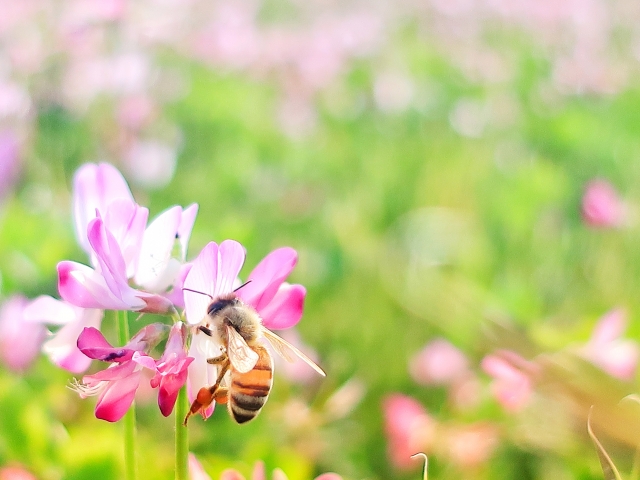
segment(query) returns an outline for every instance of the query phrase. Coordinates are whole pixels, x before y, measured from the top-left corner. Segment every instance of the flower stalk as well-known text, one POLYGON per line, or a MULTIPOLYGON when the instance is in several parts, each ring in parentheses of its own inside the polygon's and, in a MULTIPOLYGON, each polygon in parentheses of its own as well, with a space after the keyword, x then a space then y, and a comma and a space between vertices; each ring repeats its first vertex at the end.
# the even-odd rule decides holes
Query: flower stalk
POLYGON ((188 428, 183 423, 189 408, 189 405, 187 397, 186 386, 183 386, 180 390, 178 396, 175 409, 175 480, 189 480, 189 472, 188 467, 189 455, 188 428))
MULTIPOLYGON (((136 424, 135 409, 133 405, 123 417, 124 439, 125 480, 137 480, 137 468, 135 444, 136 444, 136 424)), ((116 321, 116 325, 118 340, 120 345, 126 345, 130 339, 128 320, 128 311, 120 310, 122 311, 115 311, 116 321)))

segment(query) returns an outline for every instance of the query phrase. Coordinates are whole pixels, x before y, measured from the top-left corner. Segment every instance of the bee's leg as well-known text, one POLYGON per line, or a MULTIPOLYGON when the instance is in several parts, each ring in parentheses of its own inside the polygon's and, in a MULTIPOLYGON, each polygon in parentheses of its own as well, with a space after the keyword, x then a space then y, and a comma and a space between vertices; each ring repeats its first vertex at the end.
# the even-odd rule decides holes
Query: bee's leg
MULTIPOLYGON (((225 354, 224 358, 214 363, 222 363, 221 369, 217 379, 214 385, 210 387, 202 387, 198 392, 196 398, 192 403, 183 423, 186 426, 189 417, 194 414, 200 412, 204 415, 204 410, 211 405, 212 401, 217 401, 218 390, 220 389, 220 384, 224 376, 230 367, 230 363, 225 354)), ((216 357, 213 359, 208 359, 207 362, 211 360, 218 360, 222 355, 220 357, 216 357)))
POLYGON ((221 355, 207 359, 207 363, 217 365, 222 364, 228 361, 228 357, 226 353, 222 353, 221 355))
POLYGON ((223 404, 227 403, 228 399, 228 389, 229 388, 220 386, 215 390, 217 391, 213 392, 214 400, 218 403, 223 404))

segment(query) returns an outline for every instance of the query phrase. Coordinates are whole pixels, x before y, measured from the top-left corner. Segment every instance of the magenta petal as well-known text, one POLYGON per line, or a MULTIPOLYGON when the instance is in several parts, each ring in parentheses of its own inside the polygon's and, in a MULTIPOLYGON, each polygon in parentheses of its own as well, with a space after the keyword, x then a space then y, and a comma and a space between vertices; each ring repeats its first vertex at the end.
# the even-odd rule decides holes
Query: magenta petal
MULTIPOLYGON (((140 380, 140 371, 134 371, 132 368, 130 374, 119 380, 113 382, 108 386, 99 399, 95 409, 95 416, 100 419, 112 422, 120 420, 130 407, 134 399, 140 380)), ((131 362, 134 366, 137 364, 131 362)))
POLYGON ((88 357, 94 359, 109 362, 122 362, 131 358, 133 351, 129 349, 121 348, 115 348, 109 344, 100 331, 93 327, 85 327, 79 335, 77 342, 78 349, 88 357))
POLYGON ((156 361, 151 357, 138 351, 133 353, 131 360, 139 365, 143 367, 151 370, 156 372, 156 361))
POLYGON ((171 373, 163 376, 160 385, 160 390, 158 396, 158 403, 160 411, 165 417, 170 415, 174 407, 179 391, 186 382, 187 378, 188 366, 194 359, 191 357, 186 357, 175 365, 176 373, 171 373))
POLYGON ((283 329, 291 327, 297 324, 302 316, 304 305, 304 301, 306 294, 306 289, 301 285, 296 284, 292 285, 287 284, 283 284, 271 301, 266 307, 258 311, 262 318, 265 326, 270 329, 283 329))
POLYGON ((288 247, 284 247, 275 250, 268 254, 254 269, 248 277, 249 283, 238 291, 238 296, 251 305, 259 311, 265 307, 272 299, 276 294, 280 286, 293 269, 297 262, 297 252, 293 249, 288 247))

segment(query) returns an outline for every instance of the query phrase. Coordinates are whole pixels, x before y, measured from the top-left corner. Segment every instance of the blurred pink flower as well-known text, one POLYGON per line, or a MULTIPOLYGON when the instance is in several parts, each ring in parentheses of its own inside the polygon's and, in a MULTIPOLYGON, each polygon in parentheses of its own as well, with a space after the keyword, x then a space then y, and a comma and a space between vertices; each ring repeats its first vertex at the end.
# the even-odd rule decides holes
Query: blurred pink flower
POLYGON ((73 373, 79 373, 85 371, 92 361, 77 348, 77 338, 85 327, 99 328, 103 317, 103 311, 96 309, 87 309, 75 306, 67 302, 43 295, 36 298, 27 306, 24 313, 26 320, 37 324, 56 325, 61 327, 43 344, 42 350, 50 359, 53 363, 73 373))
POLYGON ((625 210, 624 205, 617 193, 611 184, 604 180, 593 180, 587 184, 582 200, 582 215, 584 220, 589 226, 605 228, 621 226, 625 218, 625 210))
POLYGON ((207 474, 202 466, 193 453, 189 453, 188 462, 189 474, 190 480, 211 480, 211 477, 207 474))
POLYGON ((22 466, 12 465, 14 466, 5 466, 0 469, 0 480, 38 480, 35 476, 22 466))
POLYGON ((488 461, 498 445, 499 441, 499 432, 497 427, 487 422, 480 422, 474 424, 462 426, 448 430, 444 440, 447 451, 447 457, 455 464, 464 469, 475 468, 488 461))
POLYGON ((164 325, 156 323, 147 326, 140 330, 125 346, 120 348, 111 346, 100 332, 92 327, 85 328, 78 338, 78 348, 90 358, 111 363, 109 367, 93 375, 85 375, 82 379, 82 383, 75 384, 75 389, 83 399, 89 396, 99 395, 95 410, 95 417, 111 422, 115 422, 122 418, 131 405, 140 382, 143 368, 149 366, 149 361, 155 366, 154 360, 147 355, 148 351, 160 341, 166 329, 164 325))
POLYGON ((427 344, 420 352, 411 359, 409 371, 412 377, 418 384, 425 385, 449 385, 465 376, 469 373, 468 360, 462 352, 448 341, 443 339, 435 339, 427 344))
POLYGON ((412 468, 416 466, 411 460, 411 456, 420 452, 429 452, 434 444, 437 426, 436 422, 416 400, 401 394, 392 394, 383 399, 383 411, 388 454, 391 461, 397 468, 412 468))
POLYGON ((19 146, 17 137, 11 130, 2 130, 0 133, 0 201, 8 194, 17 180, 20 172, 19 146))
POLYGON ((493 354, 485 356, 481 362, 481 366, 484 371, 493 378, 491 389, 498 402, 508 411, 513 412, 517 412, 523 409, 528 403, 533 391, 533 382, 531 377, 537 370, 535 365, 521 357, 514 352, 508 351, 500 351, 499 354, 493 354))
MULTIPOLYGON (((283 282, 293 269, 297 261, 297 253, 292 248, 280 248, 267 255, 249 275, 248 282, 237 293, 238 298, 255 309, 261 317, 265 327, 272 329, 288 328, 296 324, 301 318, 306 290, 302 285, 290 285, 283 282)), ((237 284, 238 276, 245 259, 245 250, 241 244, 232 240, 225 240, 218 246, 214 241, 206 245, 196 259, 184 282, 185 311, 187 322, 193 326, 198 325, 206 318, 208 305, 219 296, 231 293, 237 284)), ((221 345, 216 338, 198 334, 193 335, 189 355, 196 359, 189 367, 188 389, 190 400, 193 401, 195 394, 203 385, 212 385, 216 377, 216 366, 207 364, 206 359, 219 355, 221 345)), ((214 410, 210 406, 204 413, 207 418, 214 410)))
POLYGON ((623 309, 619 308, 607 312, 599 321, 595 327, 591 337, 580 351, 584 357, 614 377, 626 380, 632 380, 635 376, 640 355, 640 347, 636 341, 621 338, 626 329, 627 323, 626 313, 623 309))
MULTIPOLYGON (((263 462, 257 461, 252 472, 251 480, 266 480, 266 470, 263 462)), ((221 472, 220 480, 245 480, 245 477, 239 472, 233 469, 228 469, 221 472)), ((315 480, 343 480, 340 475, 333 473, 324 473, 314 479, 315 480)), ((287 475, 280 469, 278 468, 273 471, 273 480, 288 480, 287 475)))
POLYGON ((28 299, 20 295, 14 295, 4 301, 0 307, 0 359, 10 370, 20 373, 28 369, 39 354, 41 346, 46 336, 46 329, 44 325, 30 324, 25 318, 24 312, 29 303, 28 299))

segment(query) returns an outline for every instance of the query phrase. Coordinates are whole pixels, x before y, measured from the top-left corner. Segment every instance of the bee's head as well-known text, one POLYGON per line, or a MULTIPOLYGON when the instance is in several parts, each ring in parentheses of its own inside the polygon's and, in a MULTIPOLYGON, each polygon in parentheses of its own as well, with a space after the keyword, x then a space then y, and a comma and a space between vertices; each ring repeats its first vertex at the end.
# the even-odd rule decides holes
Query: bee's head
POLYGON ((207 310, 207 314, 211 317, 218 315, 222 311, 227 308, 236 306, 240 304, 240 300, 234 294, 226 296, 217 299, 210 303, 207 310))

